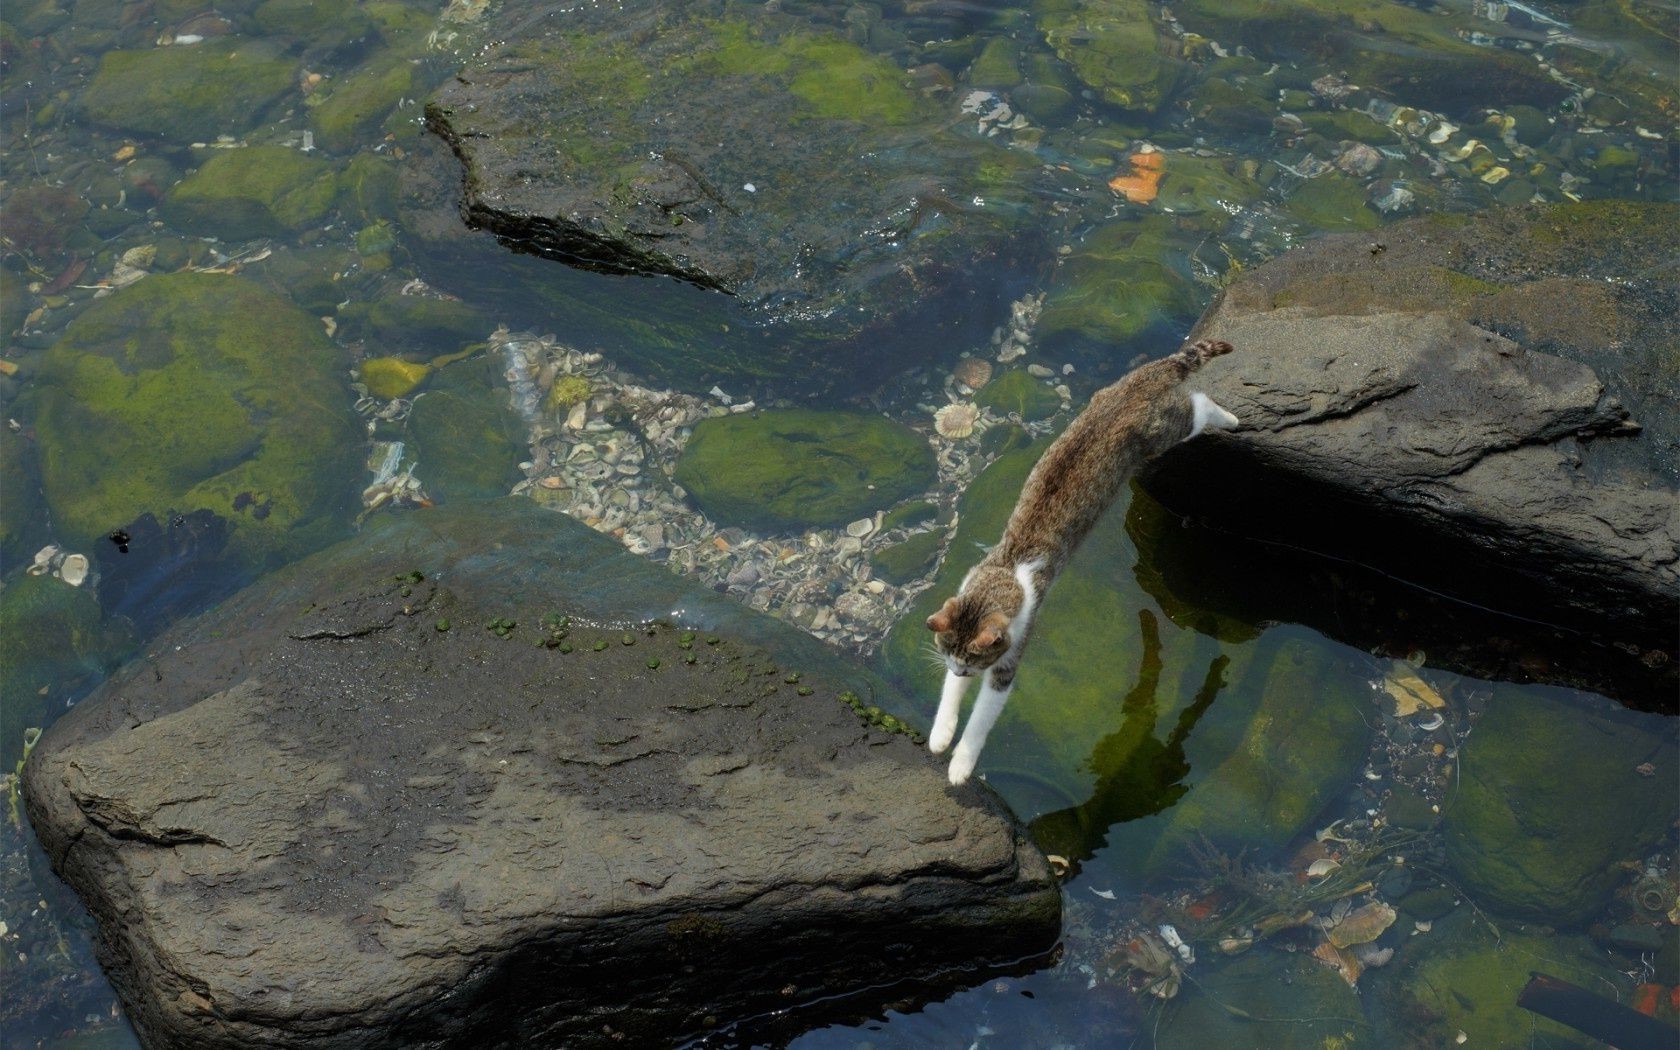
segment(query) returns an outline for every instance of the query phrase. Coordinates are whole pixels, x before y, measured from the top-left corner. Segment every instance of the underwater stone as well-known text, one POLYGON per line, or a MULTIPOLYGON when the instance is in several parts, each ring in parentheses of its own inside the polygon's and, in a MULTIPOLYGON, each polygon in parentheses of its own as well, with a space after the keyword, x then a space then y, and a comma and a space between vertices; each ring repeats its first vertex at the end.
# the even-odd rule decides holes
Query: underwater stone
POLYGON ((905 989, 878 990, 881 974, 928 982, 933 998, 1054 944, 1061 898, 1044 859, 983 785, 952 792, 938 763, 910 738, 862 724, 841 694, 887 703, 890 687, 806 634, 628 554, 612 539, 521 499, 373 518, 363 536, 276 573, 174 632, 47 732, 26 766, 24 796, 46 852, 94 913, 111 976, 144 1043, 204 1047, 486 1045, 658 1046, 775 1011, 781 1035, 832 1018, 831 996, 859 993, 844 1009, 878 1010, 905 989), (680 660, 679 628, 650 624, 638 646, 566 658, 476 630, 437 631, 437 621, 537 620, 556 606, 591 622, 633 622, 672 609, 716 634, 680 660), (801 689, 761 695, 766 666, 798 667, 801 689), (392 579, 419 565, 426 576, 401 600, 392 579))
POLYGON ((674 477, 705 513, 721 523, 768 530, 822 526, 835 527, 928 489, 935 479, 934 455, 924 439, 905 426, 877 415, 792 409, 701 420, 677 464, 674 477))
POLYGON ((323 218, 331 208, 338 190, 331 164, 287 147, 264 145, 216 152, 202 167, 172 188, 162 204, 165 219, 187 230, 234 241, 281 234, 304 227, 323 218))
POLYGON ((1002 415, 1018 414, 1025 422, 1033 422, 1053 416, 1061 407, 1061 400, 1052 389, 1023 370, 1017 369, 1005 373, 992 381, 976 395, 975 404, 1002 415))
POLYGON ((193 45, 105 53, 80 102, 90 121, 121 130, 157 136, 184 143, 214 139, 220 134, 238 134, 255 125, 270 106, 293 88, 296 60, 274 56, 265 44, 253 40, 223 37, 193 45))
POLYGON ((353 302, 339 310, 338 316, 347 336, 387 345, 422 346, 445 354, 470 343, 480 342, 492 326, 480 311, 463 302, 417 295, 397 296, 373 300, 353 302))
POLYGON ((1186 988, 1157 1028, 1154 1045, 1162 1050, 1312 1050, 1361 1045, 1369 1033, 1357 993, 1330 969, 1301 953, 1286 955, 1265 949, 1253 951, 1233 960, 1216 963, 1212 969, 1195 968, 1195 986, 1186 988))
POLYGON ((934 566, 945 536, 939 529, 915 535, 904 541, 872 551, 870 555, 870 563, 876 575, 894 584, 902 585, 922 576, 934 566))
POLYGON ((921 95, 896 60, 850 41, 789 5, 748 5, 720 18, 710 3, 575 6, 552 1, 491 11, 489 32, 502 38, 438 91, 426 108, 427 126, 448 142, 467 172, 462 213, 469 225, 490 229, 514 249, 580 267, 616 273, 670 275, 735 297, 692 300, 715 321, 681 344, 679 376, 691 380, 698 352, 722 358, 720 324, 776 336, 747 343, 755 370, 809 386, 839 376, 855 383, 859 362, 898 371, 907 353, 926 357, 953 343, 952 319, 974 333, 987 321, 965 306, 930 328, 931 304, 959 297, 964 304, 1047 250, 1041 232, 1010 208, 974 206, 974 199, 1019 200, 1041 176, 1036 160, 955 120, 951 98, 921 95), (827 349, 775 354, 765 348, 818 338, 827 349))
POLYGON ((1067 256, 1051 286, 1036 330, 1040 340, 1049 346, 1072 338, 1103 344, 1124 343, 1157 326, 1191 315, 1202 297, 1186 271, 1173 261, 1187 258, 1189 246, 1180 244, 1176 226, 1169 216, 1149 216, 1139 221, 1106 223, 1067 256))
POLYGON ((362 446, 337 352, 315 318, 238 276, 180 273, 152 276, 93 303, 42 358, 39 415, 44 490, 58 526, 86 546, 148 512, 161 517, 204 509, 233 523, 231 546, 243 558, 295 557, 336 536, 351 505, 362 446))
POLYGON ((1077 2, 1066 12, 1047 13, 1039 19, 1046 41, 1083 81, 1109 103, 1126 109, 1153 112, 1170 96, 1185 66, 1163 53, 1162 41, 1150 17, 1150 5, 1143 0, 1102 0, 1098 2, 1077 2))
POLYGON ((430 391, 416 401, 408 419, 408 429, 420 467, 417 472, 430 496, 444 500, 477 499, 505 495, 521 476, 518 466, 523 450, 523 430, 507 402, 506 394, 490 384, 486 370, 469 370, 485 378, 474 381, 468 370, 459 367, 441 372, 430 391))
POLYGON ((379 59, 332 82, 331 86, 309 99, 310 122, 323 148, 336 153, 350 152, 372 136, 402 98, 415 88, 415 68, 405 57, 393 56, 379 59))
POLYGON ((385 400, 406 397, 421 385, 430 374, 431 369, 427 364, 411 362, 395 357, 383 357, 364 361, 359 368, 360 377, 371 396, 385 400))
POLYGON ((1461 886, 1482 906, 1557 925, 1580 923, 1596 915, 1625 877, 1623 862, 1641 860, 1680 813, 1673 787, 1680 774, 1672 728, 1658 717, 1591 712, 1544 689, 1500 686, 1463 751, 1461 782, 1443 810, 1446 853, 1461 886), (1641 776, 1635 768, 1649 761, 1655 768, 1654 776, 1641 776))
POLYGON ((24 730, 48 726, 127 654, 130 642, 123 627, 104 624, 98 602, 89 589, 72 586, 52 576, 14 575, 0 591, 0 768, 10 771, 22 754, 24 730))

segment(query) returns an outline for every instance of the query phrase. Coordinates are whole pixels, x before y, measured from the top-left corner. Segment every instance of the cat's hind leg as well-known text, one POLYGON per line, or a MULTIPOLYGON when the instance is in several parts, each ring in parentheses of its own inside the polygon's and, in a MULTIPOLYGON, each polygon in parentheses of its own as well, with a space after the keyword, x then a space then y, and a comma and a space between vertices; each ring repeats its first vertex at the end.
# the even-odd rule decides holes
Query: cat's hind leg
POLYGON ((1014 668, 1002 673, 995 668, 985 676, 983 685, 967 723, 961 740, 953 752, 948 771, 948 779, 953 786, 960 786, 970 779, 990 731, 1000 715, 1013 688, 1014 668))
POLYGON ((950 745, 954 738, 960 714, 962 701, 970 680, 947 670, 938 709, 929 738, 929 748, 935 754, 943 753, 950 745))

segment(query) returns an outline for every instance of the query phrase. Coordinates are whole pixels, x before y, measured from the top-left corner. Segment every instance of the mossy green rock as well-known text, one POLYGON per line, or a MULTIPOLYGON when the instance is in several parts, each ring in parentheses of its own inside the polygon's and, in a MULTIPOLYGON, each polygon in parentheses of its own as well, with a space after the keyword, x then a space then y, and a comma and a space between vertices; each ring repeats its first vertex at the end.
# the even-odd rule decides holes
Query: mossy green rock
POLYGON ((1331 970, 1303 953, 1287 955, 1267 950, 1258 950, 1205 971, 1198 967, 1196 982, 1186 982, 1179 996, 1168 1004, 1158 1027, 1154 1045, 1162 1050, 1325 1050, 1368 1045, 1369 1031, 1357 993, 1331 970))
POLYGON ((36 449, 23 435, 0 427, 0 560, 9 565, 16 564, 18 559, 27 558, 46 541, 47 531, 36 461, 36 449))
POLYGON ((1059 396, 1049 387, 1022 369, 1007 372, 988 383, 975 397, 976 404, 1005 416, 1016 414, 1029 423, 1053 416, 1061 404, 1059 396))
POLYGON ((1660 839, 1680 810, 1674 789, 1679 769, 1672 723, 1660 717, 1586 710, 1554 690, 1500 686, 1462 754, 1460 787, 1445 811, 1444 835, 1447 854, 1462 888, 1483 905, 1557 925, 1581 922, 1597 914, 1624 876, 1619 864, 1640 859, 1660 839), (1644 762, 1652 764, 1651 776, 1637 771, 1644 762))
POLYGON ((483 340, 493 327, 482 313, 464 302, 419 296, 395 296, 390 298, 349 303, 337 315, 347 337, 365 340, 377 345, 423 348, 441 353, 453 352, 465 344, 483 340))
POLYGON ((373 134, 401 98, 413 91, 415 83, 415 67, 405 58, 387 56, 336 81, 317 98, 310 98, 310 121, 321 145, 328 150, 339 153, 350 151, 373 134))
POLYGON ((283 146, 264 145, 218 152, 197 171, 176 185, 162 203, 165 218, 178 227, 227 240, 243 240, 295 231, 322 219, 331 209, 338 191, 333 170, 329 163, 283 146))
POLYGON ((792 409, 720 417, 700 421, 677 464, 675 479, 704 511, 720 523, 769 530, 840 525, 928 489, 935 479, 935 461, 927 441, 905 426, 881 417, 856 413, 792 409))
POLYGON ((1137 222, 1113 222, 1100 228, 1066 258, 1048 295, 1037 331, 1045 341, 1074 338, 1113 344, 1133 339, 1154 326, 1188 316, 1197 306, 1201 297, 1183 264, 1190 246, 1179 244, 1173 220, 1165 216, 1149 216, 1137 222))
POLYGON ((232 548, 246 556, 289 557, 312 549, 338 533, 354 495, 363 439, 354 419, 338 356, 315 318, 240 277, 182 273, 153 276, 92 304, 43 357, 38 419, 45 491, 57 525, 85 543, 148 512, 159 516, 205 509, 233 521, 232 548))
POLYGON ((1023 79, 1019 68, 1020 48, 1014 41, 1004 37, 997 37, 989 40, 969 69, 968 82, 975 87, 1000 89, 1014 88, 1023 79))
POLYGON ((900 585, 919 578, 933 568, 945 536, 939 529, 915 535, 902 542, 881 548, 871 553, 870 562, 875 574, 888 582, 900 585))
MULTIPOLYGON (((1239 739, 1218 764, 1194 763, 1196 775, 1185 798, 1172 809, 1144 861, 1143 870, 1155 873, 1169 872, 1182 863, 1188 846, 1207 839, 1230 851, 1278 849, 1302 832, 1335 796, 1355 780, 1369 744, 1369 684, 1356 668, 1321 644, 1281 631, 1273 631, 1258 641, 1251 665, 1235 682, 1225 704, 1248 711, 1239 739)), ((1208 750, 1220 749, 1219 728, 1233 723, 1214 721, 1198 743, 1208 750)))
POLYGON ((1289 195, 1284 206, 1287 212, 1314 230, 1343 230, 1372 228, 1380 224, 1380 217, 1374 209, 1366 206, 1366 188, 1358 181, 1342 174, 1325 174, 1304 183, 1289 195))
POLYGON ((1075 4, 1071 10, 1046 15, 1039 21, 1047 42, 1087 85, 1106 101, 1122 108, 1153 112, 1169 97, 1182 71, 1182 64, 1162 53, 1160 37, 1150 17, 1150 6, 1143 0, 1096 0, 1075 4))
POLYGON ((1451 918, 1438 921, 1433 932, 1408 944, 1392 970, 1382 973, 1380 999, 1413 1027, 1411 1045, 1453 1047, 1460 1031, 1469 1037, 1464 1046, 1540 1048, 1546 1050, 1595 1047, 1605 1045, 1518 1006, 1515 999, 1536 971, 1576 984, 1612 1001, 1627 1002, 1634 982, 1605 962, 1585 938, 1544 936, 1501 924, 1497 934, 1462 908, 1451 918))
POLYGON ((258 42, 230 37, 207 40, 197 45, 107 52, 80 101, 89 120, 124 131, 163 137, 180 142, 211 140, 220 134, 237 134, 253 126, 278 99, 292 88, 297 61, 277 56, 258 42))
POLYGON ((15 575, 0 591, 0 767, 9 772, 22 753, 23 733, 28 728, 44 728, 75 699, 121 659, 126 650, 126 633, 102 624, 100 607, 90 588, 73 587, 53 576, 15 575))
POLYGON ((449 382, 445 388, 432 390, 417 399, 407 424, 418 461, 417 475, 422 481, 429 496, 446 501, 504 496, 519 479, 523 432, 501 388, 492 385, 487 361, 441 373, 449 382))

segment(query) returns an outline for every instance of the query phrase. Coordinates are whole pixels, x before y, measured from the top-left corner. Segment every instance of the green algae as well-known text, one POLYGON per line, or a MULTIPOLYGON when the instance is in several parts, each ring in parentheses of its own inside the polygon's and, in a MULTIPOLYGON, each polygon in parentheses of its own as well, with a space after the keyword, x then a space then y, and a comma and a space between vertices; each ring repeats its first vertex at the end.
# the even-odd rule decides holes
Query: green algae
POLYGON ((232 546, 251 557, 286 557, 310 550, 338 532, 353 491, 361 444, 336 354, 316 319, 240 277, 182 273, 154 276, 92 304, 43 358, 39 418, 44 489, 58 524, 81 541, 99 537, 147 512, 160 516, 205 509, 233 521, 232 546))
POLYGON ((194 46, 106 52, 80 101, 89 120, 120 130, 186 142, 214 139, 218 134, 237 134, 257 124, 265 111, 293 87, 297 61, 272 55, 262 43, 230 37, 207 40, 194 46))
POLYGON ((1473 736, 1463 749, 1459 789, 1443 808, 1446 855, 1463 888, 1484 906, 1556 924, 1585 921, 1601 909, 1623 877, 1618 864, 1644 857, 1680 812, 1673 786, 1680 772, 1674 740, 1657 720, 1590 711, 1569 703, 1555 690, 1499 685, 1473 736), (1635 770, 1648 761, 1654 775, 1642 776, 1635 770))
POLYGON ((1150 17, 1150 6, 1142 0, 1104 0, 1100 2, 1076 3, 1069 10, 1046 14, 1039 21, 1046 41, 1080 78, 1106 101, 1121 108, 1153 112, 1171 95, 1183 72, 1183 63, 1164 54, 1159 34, 1150 17))
POLYGON ((721 523, 768 530, 839 525, 925 490, 935 479, 934 454, 922 438, 903 425, 875 415, 794 409, 754 414, 737 414, 700 421, 678 462, 674 477, 703 511, 721 523))
POLYGON ((293 149, 269 145, 221 151, 171 190, 162 205, 165 218, 181 228, 227 240, 241 240, 282 234, 318 222, 330 211, 339 191, 331 164, 293 149))
POLYGON ((333 82, 330 87, 311 96, 308 102, 311 125, 322 148, 337 153, 348 152, 372 135, 403 97, 412 93, 416 87, 415 66, 405 58, 387 55, 333 82))
POLYGON ((20 756, 25 729, 49 725, 85 687, 94 684, 126 656, 132 640, 121 626, 105 623, 91 587, 74 587, 54 577, 22 575, 12 577, 0 591, 0 762, 8 771, 20 756))
POLYGON ((875 575, 893 584, 902 585, 925 575, 936 563, 944 538, 943 533, 936 530, 918 534, 898 543, 872 551, 869 560, 875 575))
POLYGON ((919 116, 923 107, 908 88, 904 71, 888 59, 837 37, 793 32, 774 40, 745 23, 730 21, 716 27, 716 48, 699 56, 700 67, 726 74, 775 79, 803 102, 810 116, 826 119, 846 119, 874 125, 903 125, 919 116))
POLYGON ((1012 89, 1022 82, 1020 68, 1020 46, 1014 41, 1005 37, 995 37, 989 40, 969 68, 967 78, 969 83, 976 87, 1000 89, 1012 89))
POLYGON ((427 364, 411 362, 397 357, 383 357, 364 361, 359 368, 360 377, 373 397, 387 400, 410 396, 430 375, 431 369, 427 364))
POLYGON ((1171 217, 1151 214, 1136 221, 1110 223, 1098 229, 1066 259, 1048 293, 1037 331, 1045 341, 1076 337, 1098 342, 1122 343, 1172 319, 1186 317, 1202 298, 1183 267, 1188 247, 1178 244, 1177 229, 1171 217))
POLYGON ((1059 396, 1043 382, 1035 378, 1023 369, 1007 371, 989 383, 977 393, 974 403, 1002 415, 1017 415, 1027 423, 1049 418, 1060 409, 1061 403, 1059 396))

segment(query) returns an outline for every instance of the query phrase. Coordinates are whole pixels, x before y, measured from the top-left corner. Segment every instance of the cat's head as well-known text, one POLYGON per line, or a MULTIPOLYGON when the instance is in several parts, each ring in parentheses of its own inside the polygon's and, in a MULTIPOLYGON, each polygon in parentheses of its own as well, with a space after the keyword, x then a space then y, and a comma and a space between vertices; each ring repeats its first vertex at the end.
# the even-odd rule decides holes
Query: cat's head
POLYGON ((925 622, 934 635, 935 646, 950 671, 961 676, 977 674, 990 667, 1009 650, 1012 643, 1011 626, 1025 599, 1025 594, 1019 582, 1008 571, 981 569, 969 577, 958 596, 949 599, 925 622))

